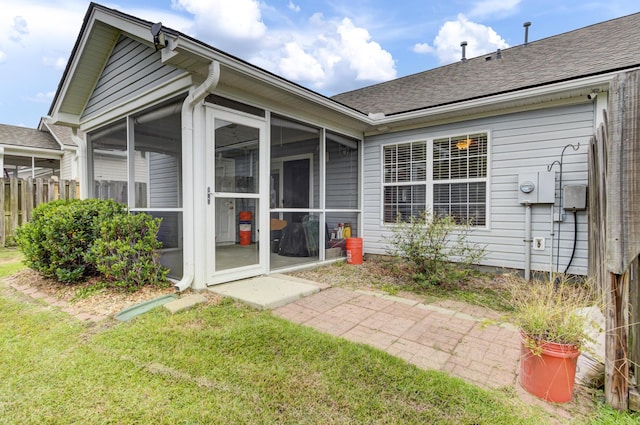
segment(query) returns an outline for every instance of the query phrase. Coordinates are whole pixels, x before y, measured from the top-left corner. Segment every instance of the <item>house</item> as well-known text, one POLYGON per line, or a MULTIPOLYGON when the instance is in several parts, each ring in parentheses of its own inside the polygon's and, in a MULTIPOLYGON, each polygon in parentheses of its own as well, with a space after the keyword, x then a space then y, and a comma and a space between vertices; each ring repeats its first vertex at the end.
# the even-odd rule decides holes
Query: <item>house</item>
POLYGON ((92 3, 49 111, 51 124, 73 128, 78 140, 82 196, 120 199, 132 209, 163 218, 159 238, 164 242, 162 261, 169 267, 179 289, 196 288, 326 261, 344 253, 337 234, 343 229, 363 239, 366 253, 386 253, 384 238, 399 212, 404 216, 428 209, 474 223, 473 240, 486 246, 485 266, 539 272, 588 273, 586 190, 589 139, 603 118, 611 79, 619 72, 640 67, 635 41, 640 34, 640 13, 474 58, 463 58, 460 62, 328 98, 174 30, 92 3), (120 172, 110 176, 103 164, 120 172))
POLYGON ((0 160, 3 177, 8 178, 12 177, 21 178, 48 178, 52 177, 69 180, 78 178, 77 144, 72 140, 72 132, 70 128, 51 124, 42 119, 37 129, 0 124, 0 160))

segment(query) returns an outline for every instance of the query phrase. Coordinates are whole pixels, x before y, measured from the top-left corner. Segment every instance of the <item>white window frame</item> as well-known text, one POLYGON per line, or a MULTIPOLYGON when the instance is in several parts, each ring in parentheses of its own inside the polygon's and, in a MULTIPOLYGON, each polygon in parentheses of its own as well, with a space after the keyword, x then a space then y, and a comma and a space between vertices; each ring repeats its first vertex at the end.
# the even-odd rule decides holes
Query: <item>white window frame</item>
POLYGON ((491 209, 490 200, 491 162, 491 157, 492 135, 490 130, 486 129, 479 130, 469 129, 459 131, 445 133, 447 134, 430 135, 430 137, 416 137, 409 140, 402 140, 380 145, 380 168, 381 172, 380 187, 380 221, 383 226, 387 226, 394 223, 385 221, 386 211, 385 192, 385 188, 391 186, 401 186, 424 185, 426 199, 425 206, 428 210, 433 211, 433 203, 434 185, 439 184, 485 182, 485 223, 482 225, 474 225, 473 229, 486 230, 490 229, 491 218, 490 213, 491 209), (486 134, 487 143, 486 148, 486 173, 485 177, 458 179, 434 180, 433 176, 434 162, 434 140, 449 138, 455 138, 467 135, 473 135, 476 134, 486 134), (397 182, 387 183, 385 180, 385 148, 389 147, 418 142, 426 142, 427 152, 427 172, 425 181, 419 181, 397 182))

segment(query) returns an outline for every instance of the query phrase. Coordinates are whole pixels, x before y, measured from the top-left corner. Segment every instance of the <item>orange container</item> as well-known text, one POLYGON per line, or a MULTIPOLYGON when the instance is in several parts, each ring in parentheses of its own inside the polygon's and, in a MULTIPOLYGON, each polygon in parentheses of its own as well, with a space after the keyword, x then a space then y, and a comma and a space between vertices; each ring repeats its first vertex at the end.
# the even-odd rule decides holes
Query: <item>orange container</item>
POLYGON ((239 234, 239 241, 240 245, 250 245, 251 243, 251 231, 240 231, 239 234))
POLYGON ((520 382, 523 388, 530 393, 547 401, 558 403, 568 402, 572 399, 577 361, 580 351, 573 346, 554 343, 546 343, 541 346, 542 351, 540 355, 533 354, 530 349, 525 346, 525 336, 521 334, 520 382))
POLYGON ((249 211, 241 211, 239 214, 239 241, 240 245, 251 245, 251 225, 252 213, 249 211))
POLYGON ((363 238, 346 238, 346 244, 347 264, 362 264, 363 258, 363 238))

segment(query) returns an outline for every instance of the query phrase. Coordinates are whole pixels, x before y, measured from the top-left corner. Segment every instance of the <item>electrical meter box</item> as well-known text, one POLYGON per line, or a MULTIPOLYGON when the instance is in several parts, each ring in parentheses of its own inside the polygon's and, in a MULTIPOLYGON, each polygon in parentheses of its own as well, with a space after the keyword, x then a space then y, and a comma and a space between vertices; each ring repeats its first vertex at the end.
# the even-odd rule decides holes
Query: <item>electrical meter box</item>
POLYGON ((521 204, 555 204, 555 172, 544 172, 523 173, 518 176, 518 199, 521 204))
POLYGON ((587 185, 566 185, 563 189, 563 206, 564 210, 574 211, 583 210, 587 208, 587 185))

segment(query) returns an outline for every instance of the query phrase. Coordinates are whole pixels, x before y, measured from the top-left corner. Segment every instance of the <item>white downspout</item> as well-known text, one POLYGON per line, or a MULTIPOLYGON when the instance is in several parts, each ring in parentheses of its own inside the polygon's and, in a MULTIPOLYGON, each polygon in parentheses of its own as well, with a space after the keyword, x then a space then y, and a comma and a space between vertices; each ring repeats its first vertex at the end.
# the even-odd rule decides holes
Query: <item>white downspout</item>
POLYGON ((77 144, 78 148, 76 152, 78 162, 77 163, 78 168, 77 171, 77 175, 81 176, 80 181, 84 181, 88 184, 80 184, 80 199, 87 199, 89 196, 89 181, 87 157, 87 145, 86 134, 82 139, 78 135, 78 129, 74 127, 72 130, 72 140, 77 144))
POLYGON ((220 63, 214 60, 210 63, 208 77, 200 86, 191 89, 188 95, 183 102, 181 112, 183 160, 182 164, 183 176, 183 227, 186 241, 184 245, 184 267, 182 279, 174 284, 174 288, 180 292, 190 287, 194 281, 195 271, 195 230, 194 203, 195 199, 194 188, 194 142, 193 138, 194 122, 194 107, 214 90, 219 81, 220 73, 220 63))

